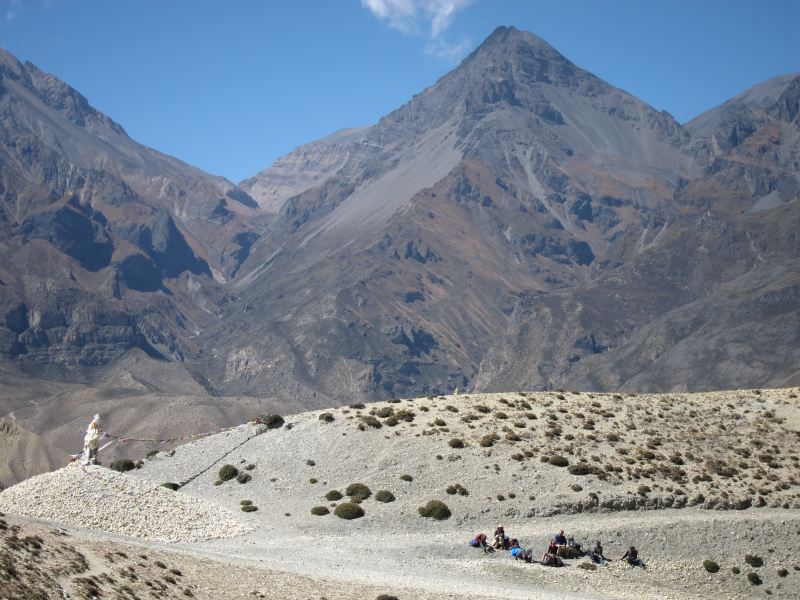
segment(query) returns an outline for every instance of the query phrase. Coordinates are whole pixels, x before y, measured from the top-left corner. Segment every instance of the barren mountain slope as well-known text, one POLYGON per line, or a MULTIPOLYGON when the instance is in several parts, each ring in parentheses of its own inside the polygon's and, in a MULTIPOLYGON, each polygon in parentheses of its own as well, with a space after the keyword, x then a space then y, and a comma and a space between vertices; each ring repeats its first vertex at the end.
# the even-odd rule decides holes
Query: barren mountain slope
POLYGON ((5 355, 33 373, 80 378, 82 367, 107 364, 135 346, 153 355, 179 361, 196 352, 192 339, 228 298, 222 283, 236 271, 257 233, 257 204, 236 185, 144 147, 129 138, 121 126, 90 106, 83 96, 56 78, 1 51, 0 56, 0 309, 0 347, 5 355))

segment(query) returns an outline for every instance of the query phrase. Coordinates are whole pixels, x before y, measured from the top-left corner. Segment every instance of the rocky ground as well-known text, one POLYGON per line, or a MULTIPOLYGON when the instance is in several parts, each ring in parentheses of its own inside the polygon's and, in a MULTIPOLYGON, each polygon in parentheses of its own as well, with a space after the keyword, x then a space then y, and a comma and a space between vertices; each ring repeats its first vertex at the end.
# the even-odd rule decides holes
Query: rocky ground
MULTIPOLYGON (((796 597, 800 584, 799 414, 798 388, 775 390, 746 390, 700 394, 632 395, 557 392, 466 395, 383 402, 288 416, 286 420, 236 429, 150 456, 126 476, 163 493, 205 501, 253 528, 253 533, 211 540, 167 544, 120 537, 131 532, 104 525, 109 534, 85 530, 85 521, 59 521, 81 545, 143 545, 145 554, 167 552, 195 596, 213 598, 241 596, 367 598, 388 594, 401 598, 449 597, 526 598, 683 598, 796 597), (489 533, 499 523, 539 556, 556 530, 563 529, 585 543, 600 538, 609 557, 618 559, 630 543, 638 546, 648 568, 633 569, 617 560, 595 570, 584 569, 585 559, 571 561, 565 570, 516 562, 503 552, 485 556, 465 544, 478 531, 489 533), (445 503, 450 516, 442 520, 422 517, 418 509, 433 500, 445 503), (365 514, 350 521, 336 515, 347 509, 365 514), (158 486, 167 482, 183 484, 176 492, 158 486), (703 561, 714 561, 720 570, 709 573, 703 561), (349 489, 355 482, 370 491, 349 489)), ((15 488, 0 494, 0 510, 11 510, 3 502, 15 488)), ((148 588, 145 598, 170 592, 148 588)))

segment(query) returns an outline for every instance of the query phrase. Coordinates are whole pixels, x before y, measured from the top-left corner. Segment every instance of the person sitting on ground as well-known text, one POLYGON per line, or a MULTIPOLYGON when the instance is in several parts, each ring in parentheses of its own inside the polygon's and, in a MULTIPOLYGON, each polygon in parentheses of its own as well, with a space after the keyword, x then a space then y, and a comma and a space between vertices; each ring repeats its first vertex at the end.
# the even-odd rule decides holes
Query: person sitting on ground
POLYGON ((548 555, 558 555, 558 547, 554 539, 550 539, 549 545, 547 549, 543 555, 542 559, 543 563, 548 555))
POLYGON ((548 551, 542 556, 541 564, 545 566, 560 567, 565 566, 562 560, 558 556, 556 552, 552 552, 548 551))
POLYGON ((581 545, 575 542, 574 538, 570 537, 565 545, 561 545, 557 546, 557 553, 559 557, 568 559, 579 558, 583 555, 581 545))
POLYGON ((489 547, 487 543, 487 536, 483 533, 479 533, 468 543, 473 547, 482 548, 484 552, 487 552, 489 547))
POLYGON ((631 546, 622 557, 622 560, 627 560, 628 564, 632 566, 640 566, 644 567, 644 564, 642 560, 638 558, 638 552, 634 546, 631 546))
POLYGON ((561 530, 554 538, 555 543, 560 546, 566 546, 567 544, 567 540, 564 534, 564 530, 561 530))
POLYGON ((494 539, 492 545, 495 549, 508 549, 509 538, 505 535, 504 526, 498 525, 493 534, 494 539))
POLYGON ((605 561, 610 560, 603 556, 603 548, 600 541, 597 540, 594 547, 589 551, 589 557, 594 563, 601 564, 605 561))
POLYGON ((518 540, 512 539, 510 543, 510 552, 513 557, 518 560, 523 560, 528 563, 532 561, 532 550, 528 549, 527 550, 519 544, 518 540))
POLYGON ((567 541, 567 546, 575 551, 582 556, 583 554, 582 545, 575 541, 574 537, 569 537, 567 541))

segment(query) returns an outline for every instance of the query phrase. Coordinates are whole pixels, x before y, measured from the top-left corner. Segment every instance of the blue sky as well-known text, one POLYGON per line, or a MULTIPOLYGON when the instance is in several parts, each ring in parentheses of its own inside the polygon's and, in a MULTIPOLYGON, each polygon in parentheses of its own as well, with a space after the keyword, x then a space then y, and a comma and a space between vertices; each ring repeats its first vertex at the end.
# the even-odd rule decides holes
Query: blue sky
POLYGON ((134 139, 236 182, 258 171, 298 145, 324 136, 339 128, 372 123, 450 70, 499 25, 513 25, 540 35, 578 65, 684 121, 756 83, 780 74, 800 71, 800 1, 794 0, 405 0, 168 0, 0 0, 0 46, 69 82, 98 108, 122 124, 134 139))

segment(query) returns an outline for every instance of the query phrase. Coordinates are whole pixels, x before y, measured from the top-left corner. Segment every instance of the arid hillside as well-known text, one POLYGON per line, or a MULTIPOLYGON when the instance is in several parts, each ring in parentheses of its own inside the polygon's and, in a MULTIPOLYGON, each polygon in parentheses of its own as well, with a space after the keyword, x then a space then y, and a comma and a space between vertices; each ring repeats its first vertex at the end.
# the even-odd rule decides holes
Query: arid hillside
MULTIPOLYGON (((112 555, 92 562, 93 583, 85 583, 85 569, 73 572, 68 585, 91 585, 111 595, 124 584, 162 598, 188 587, 196 597, 233 597, 240 593, 270 596, 269 585, 285 586, 287 597, 315 597, 337 589, 336 597, 376 597, 383 592, 401 598, 426 598, 436 594, 492 598, 667 598, 792 597, 797 588, 800 521, 800 389, 789 388, 689 394, 645 395, 566 392, 459 395, 388 401, 271 418, 144 457, 124 474, 74 466, 34 478, 0 493, 0 508, 13 523, 36 530, 30 519, 44 519, 66 529, 76 545, 96 555, 100 546, 112 555), (592 569, 587 558, 567 559, 567 569, 556 569, 514 560, 504 550, 487 555, 465 543, 480 531, 489 534, 499 524, 539 557, 556 531, 563 529, 583 544, 600 539, 611 562, 592 569), (618 560, 631 543, 638 547, 647 568, 634 568, 618 560), (191 531, 163 516, 178 506, 192 525, 191 531), (242 566, 253 570, 244 582, 237 574, 242 566), (181 579, 166 572, 169 567, 182 572, 181 579)), ((33 569, 13 581, 48 586, 33 569)))

